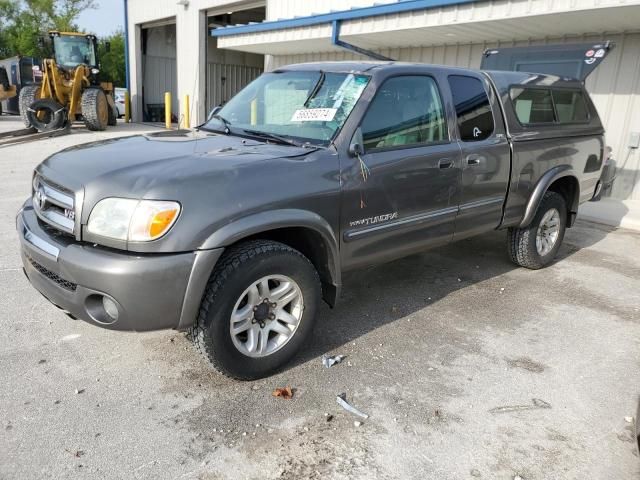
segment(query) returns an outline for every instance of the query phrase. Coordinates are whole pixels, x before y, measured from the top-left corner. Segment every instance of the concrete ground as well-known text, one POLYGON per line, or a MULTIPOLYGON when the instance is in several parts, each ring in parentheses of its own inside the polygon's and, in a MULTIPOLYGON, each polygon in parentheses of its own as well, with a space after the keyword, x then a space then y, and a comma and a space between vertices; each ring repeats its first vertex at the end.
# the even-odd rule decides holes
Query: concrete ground
MULTIPOLYGON (((346 276, 343 302, 334 310, 321 307, 313 340, 285 372, 257 382, 235 382, 213 373, 182 334, 170 331, 144 334, 110 332, 68 318, 30 287, 21 270, 13 215, 28 195, 32 168, 48 155, 64 147, 94 139, 132 134, 151 127, 123 126, 95 135, 80 131, 70 136, 0 149, 0 479, 68 478, 315 479, 634 479, 640 475, 640 465, 633 441, 632 426, 640 383, 640 234, 581 221, 568 232, 557 263, 542 271, 515 268, 506 258, 504 233, 494 233, 346 276), (360 425, 336 403, 336 394, 344 392, 353 404, 371 416, 360 425), (319 357, 324 353, 348 355, 342 363, 325 370, 319 357), (272 397, 272 389, 289 385, 295 390, 291 400, 272 397)), ((16 123, 1 117, 0 130, 16 123)))
POLYGON ((579 212, 581 218, 587 220, 601 224, 624 228, 640 232, 640 200, 628 200, 622 201, 610 198, 604 198, 600 201, 596 202, 588 202, 582 205, 579 212))

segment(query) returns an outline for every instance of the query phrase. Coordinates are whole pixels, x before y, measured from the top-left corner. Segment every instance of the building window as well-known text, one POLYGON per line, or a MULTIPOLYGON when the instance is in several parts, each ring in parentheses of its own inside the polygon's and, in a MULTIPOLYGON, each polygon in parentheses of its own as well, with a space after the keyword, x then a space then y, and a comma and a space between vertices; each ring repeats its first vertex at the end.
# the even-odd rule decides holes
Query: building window
POLYGON ((388 79, 378 90, 366 113, 361 126, 365 150, 421 145, 445 141, 448 137, 446 123, 446 118, 436 83, 430 76, 400 76, 388 79))
POLYGON ((481 80, 473 77, 458 75, 453 75, 448 77, 454 103, 456 109, 457 121, 460 137, 462 141, 480 141, 489 138, 493 132, 494 128, 494 121, 488 96, 481 80))
POLYGON ((553 89, 552 94, 559 123, 576 123, 587 122, 589 119, 583 92, 579 90, 569 90, 553 89))

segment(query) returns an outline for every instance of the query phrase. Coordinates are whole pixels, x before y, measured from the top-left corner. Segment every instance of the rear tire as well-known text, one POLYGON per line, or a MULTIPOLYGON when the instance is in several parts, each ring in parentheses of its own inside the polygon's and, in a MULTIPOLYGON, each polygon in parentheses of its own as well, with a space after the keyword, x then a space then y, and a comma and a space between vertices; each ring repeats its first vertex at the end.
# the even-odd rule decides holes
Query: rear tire
POLYGON ((316 308, 319 302, 321 289, 318 275, 312 263, 298 251, 278 242, 257 240, 243 243, 231 248, 221 257, 212 274, 201 303, 199 315, 191 331, 191 337, 196 347, 218 372, 235 379, 250 380, 265 377, 277 371, 296 354, 312 332, 316 308), (287 284, 267 282, 267 288, 256 288, 253 300, 249 291, 267 277, 272 278, 277 277, 290 280, 287 284), (256 332, 254 343, 249 340, 250 329, 256 332), (288 329, 291 324, 291 333, 281 334, 283 325, 288 329), (260 350, 262 335, 266 335, 265 348, 260 350), (232 335, 231 326, 242 332, 232 335), (297 320, 295 327, 291 322, 294 316, 297 320), (294 296, 295 300, 286 303, 290 296, 294 296), (282 293, 277 293, 278 287, 283 287, 282 293), (288 309, 288 313, 282 313, 282 309, 288 309), (243 309, 249 313, 240 314, 243 309))
POLYGON ((24 123, 26 127, 33 127, 29 119, 28 114, 29 110, 34 102, 39 99, 41 86, 37 85, 28 85, 21 88, 19 96, 19 108, 20 114, 24 123))
POLYGON ((67 113, 65 108, 57 102, 51 99, 39 99, 32 103, 27 112, 27 116, 30 124, 40 132, 45 132, 60 129, 64 127, 67 121, 67 113))
POLYGON ((522 228, 509 228, 507 235, 507 248, 511 261, 520 266, 531 269, 540 269, 551 263, 555 257, 562 243, 566 228, 567 220, 567 209, 565 200, 560 194, 548 190, 544 195, 530 226, 522 228))
POLYGON ((83 92, 81 100, 81 108, 83 119, 88 130, 95 131, 102 131, 106 130, 109 120, 109 107, 105 93, 100 88, 89 88, 83 92))

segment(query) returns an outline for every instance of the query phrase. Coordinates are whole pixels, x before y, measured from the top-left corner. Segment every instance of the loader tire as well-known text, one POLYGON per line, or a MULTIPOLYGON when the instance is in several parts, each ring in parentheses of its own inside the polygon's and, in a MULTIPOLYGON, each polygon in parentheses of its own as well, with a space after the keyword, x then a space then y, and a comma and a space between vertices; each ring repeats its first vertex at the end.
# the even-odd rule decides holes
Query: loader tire
POLYGON ((115 107, 113 107, 109 106, 108 126, 117 126, 117 112, 115 107))
POLYGON ((102 131, 106 129, 109 121, 109 107, 106 96, 102 90, 97 88, 90 88, 83 92, 81 100, 81 109, 85 124, 87 128, 92 131, 102 131))
POLYGON ((67 122, 67 113, 65 108, 57 102, 51 99, 39 99, 32 103, 27 111, 27 115, 30 125, 41 132, 56 130, 63 128, 67 122))
POLYGON ((40 89, 40 85, 29 85, 21 88, 19 96, 19 111, 23 121, 26 127, 33 127, 29 119, 28 114, 29 110, 34 102, 39 99, 40 89))

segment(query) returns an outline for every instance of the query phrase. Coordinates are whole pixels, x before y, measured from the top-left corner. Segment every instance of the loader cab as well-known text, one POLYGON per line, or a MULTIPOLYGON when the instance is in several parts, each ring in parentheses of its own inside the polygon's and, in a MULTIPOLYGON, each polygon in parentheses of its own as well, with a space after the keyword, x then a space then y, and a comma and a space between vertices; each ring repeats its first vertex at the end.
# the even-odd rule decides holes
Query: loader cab
POLYGON ((55 60, 58 66, 68 70, 74 69, 80 65, 86 65, 92 69, 98 69, 97 48, 97 38, 93 35, 76 33, 50 32, 55 60))

